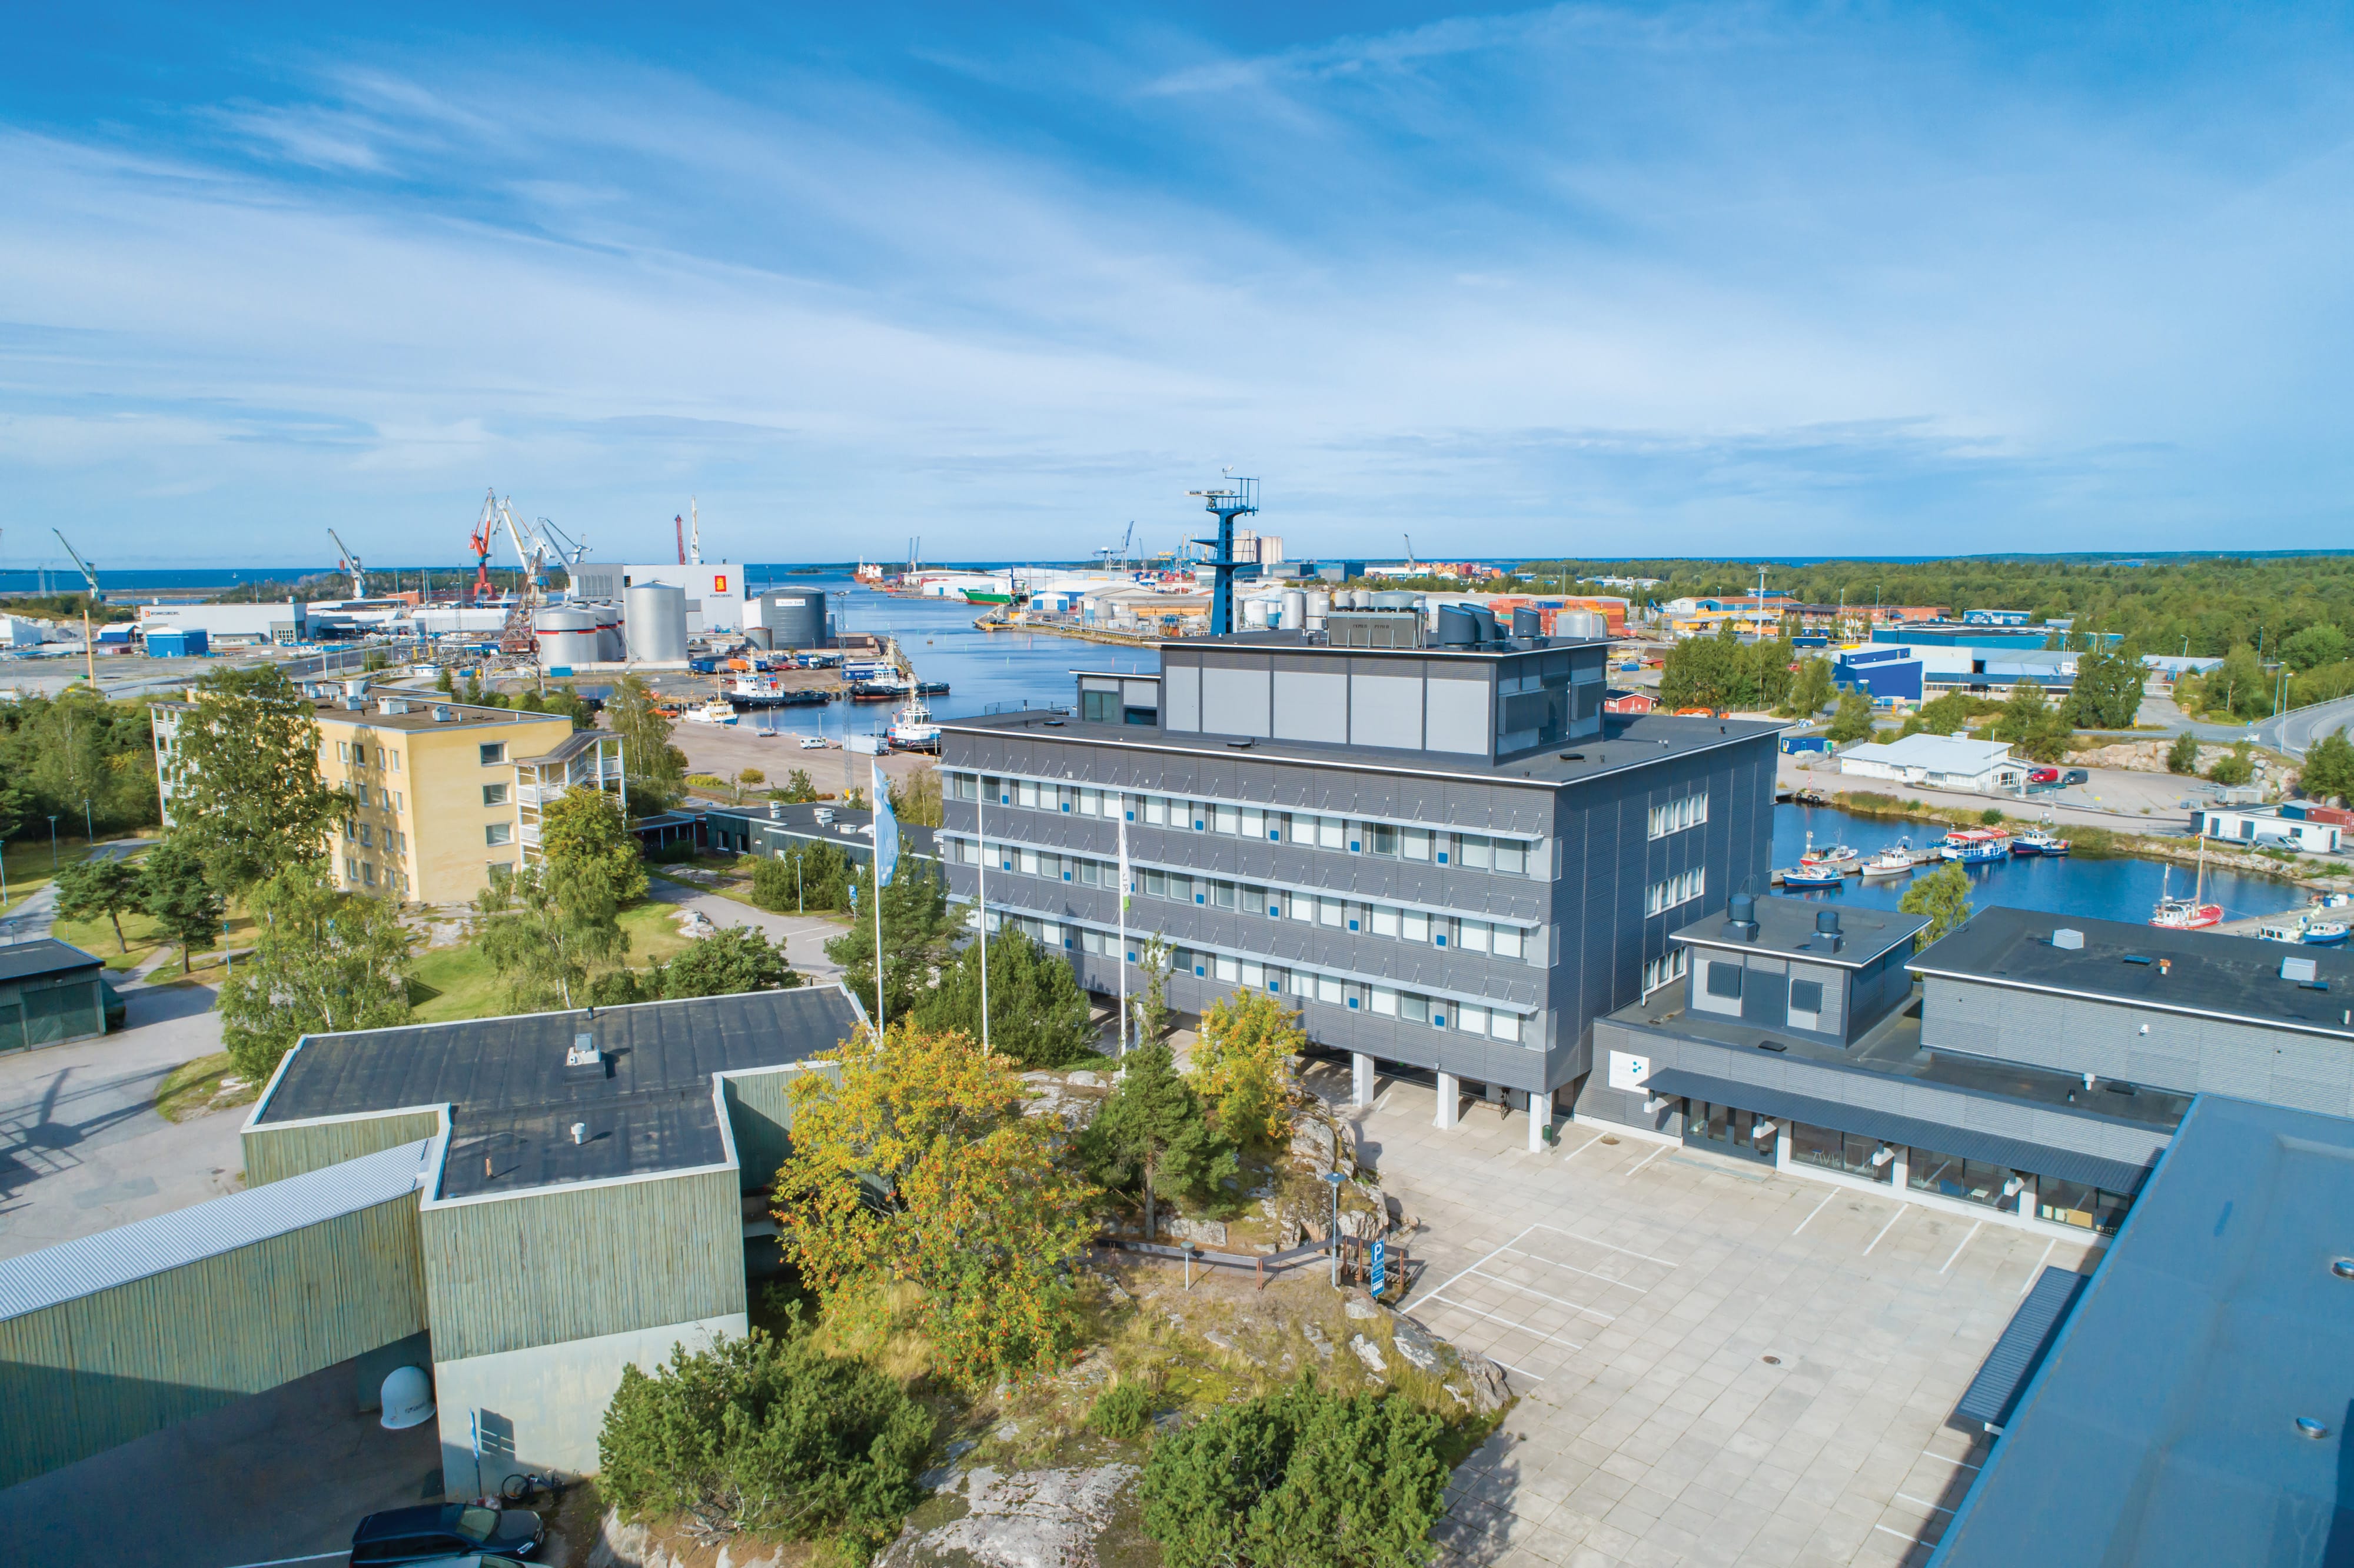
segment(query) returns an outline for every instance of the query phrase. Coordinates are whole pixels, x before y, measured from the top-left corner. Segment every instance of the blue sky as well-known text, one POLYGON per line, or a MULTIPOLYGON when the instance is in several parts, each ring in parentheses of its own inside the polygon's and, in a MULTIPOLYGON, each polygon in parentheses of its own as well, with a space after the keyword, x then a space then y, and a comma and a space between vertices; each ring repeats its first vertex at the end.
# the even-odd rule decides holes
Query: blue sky
POLYGON ((0 75, 0 567, 29 565, 56 521, 104 564, 156 566, 324 559, 330 522, 376 562, 456 561, 486 485, 587 536, 599 558, 660 556, 671 514, 699 496, 708 553, 745 560, 893 556, 917 533, 932 557, 1078 556, 1124 531, 1165 547, 1199 517, 1183 495, 1228 467, 1263 478, 1266 527, 1298 554, 1797 554, 2345 546, 2354 502, 2348 366, 2354 361, 2354 49, 2344 8, 1912 9, 1859 5, 1449 10, 1400 5, 984 7, 483 8, 58 7, 16 17, 0 75))

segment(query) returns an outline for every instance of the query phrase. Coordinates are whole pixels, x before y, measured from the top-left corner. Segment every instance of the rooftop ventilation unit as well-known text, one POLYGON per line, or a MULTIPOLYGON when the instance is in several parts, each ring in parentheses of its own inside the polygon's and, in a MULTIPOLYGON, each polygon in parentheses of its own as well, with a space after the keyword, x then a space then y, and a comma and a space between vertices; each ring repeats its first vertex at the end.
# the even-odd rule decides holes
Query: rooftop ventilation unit
POLYGON ((1759 926, 1755 916, 1755 902, 1753 895, 1744 893, 1734 895, 1729 900, 1724 935, 1744 942, 1755 941, 1759 935, 1759 926))
POLYGON ((2310 957, 2286 957, 2281 961, 2280 975, 2284 980, 2301 982, 2311 982, 2317 979, 2317 960, 2310 957))
POLYGON ((431 716, 435 722, 451 722, 454 716, 453 709, 446 705, 437 705, 432 708, 431 716))
POLYGON ((1844 941, 1840 927, 1840 917, 1838 910, 1826 908, 1818 912, 1816 928, 1819 939, 1829 951, 1836 953, 1840 950, 1844 941))
POLYGON ((1368 607, 1332 610, 1327 620, 1328 642, 1332 647, 1372 649, 1411 649, 1424 647, 1424 622, 1420 613, 1410 608, 1368 607))
POLYGON ((2062 927, 2054 929, 2050 943, 2055 948, 2072 950, 2082 950, 2084 946, 2084 936, 2081 930, 2062 927))
POLYGON ((407 700, 396 698, 384 698, 379 705, 380 712, 386 715, 401 715, 409 712, 410 705, 407 700))
POLYGON ((572 1068, 601 1066, 602 1061, 601 1054, 591 1033, 583 1032, 575 1034, 566 1057, 566 1067, 572 1068))

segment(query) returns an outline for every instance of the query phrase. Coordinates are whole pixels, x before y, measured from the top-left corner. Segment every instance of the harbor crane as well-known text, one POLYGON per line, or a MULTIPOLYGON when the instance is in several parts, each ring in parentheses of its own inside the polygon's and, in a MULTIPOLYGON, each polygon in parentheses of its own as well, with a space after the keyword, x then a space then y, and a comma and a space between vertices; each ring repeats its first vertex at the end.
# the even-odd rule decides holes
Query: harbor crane
POLYGON ((364 564, 358 556, 342 540, 336 531, 331 526, 326 529, 341 554, 340 567, 351 575, 351 596, 355 600, 366 599, 364 564))
POLYGON ((1411 543, 1410 533, 1403 535, 1405 550, 1405 559, 1409 577, 1416 575, 1416 564, 1411 543))
POLYGON ((87 588, 82 612, 87 680, 93 691, 97 690, 94 663, 94 642, 90 613, 91 605, 105 602, 94 567, 81 558, 59 530, 52 530, 84 577, 87 588))
POLYGON ((487 567, 493 546, 497 505, 494 487, 487 491, 482 513, 470 535, 470 546, 477 555, 478 567, 472 596, 477 605, 493 597, 493 591, 487 567))

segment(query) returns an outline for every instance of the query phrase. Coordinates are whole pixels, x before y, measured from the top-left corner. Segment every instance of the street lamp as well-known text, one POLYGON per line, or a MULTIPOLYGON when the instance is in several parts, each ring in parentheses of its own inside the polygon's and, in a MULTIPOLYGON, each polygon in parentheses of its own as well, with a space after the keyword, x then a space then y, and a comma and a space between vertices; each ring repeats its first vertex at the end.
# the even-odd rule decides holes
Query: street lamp
POLYGON ((1341 1253, 1338 1225, 1338 1192, 1345 1179, 1337 1171, 1327 1172, 1321 1179, 1331 1187, 1331 1223, 1330 1232, 1330 1242, 1331 1255, 1331 1284, 1337 1290, 1341 1285, 1341 1253))
POLYGON ((58 855, 56 826, 58 817, 51 814, 48 819, 52 831, 53 874, 58 869, 58 855))

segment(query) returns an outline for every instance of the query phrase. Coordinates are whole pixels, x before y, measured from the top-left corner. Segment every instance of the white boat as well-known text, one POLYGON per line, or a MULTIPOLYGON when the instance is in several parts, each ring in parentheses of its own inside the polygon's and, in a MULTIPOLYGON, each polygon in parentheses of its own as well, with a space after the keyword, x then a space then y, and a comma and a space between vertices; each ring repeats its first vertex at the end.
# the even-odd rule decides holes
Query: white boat
POLYGON ((2306 938, 2303 931, 2299 927, 2278 924, 2266 924, 2259 927, 2255 934, 2258 939, 2295 944, 2303 942, 2306 938))
POLYGON ((1898 845, 1883 850, 1864 863, 1860 874, 1866 879, 1873 879, 1912 874, 1916 863, 1913 858, 1907 840, 1901 840, 1898 845))
POLYGON ((736 709, 725 700, 715 700, 685 710, 682 716, 687 722, 720 726, 734 726, 738 722, 736 709))
POLYGON ((2306 945, 2338 946, 2347 942, 2350 927, 2347 923, 2336 921, 2308 921, 2304 927, 2301 939, 2306 945))
POLYGON ((896 712, 886 734, 894 748, 910 750, 938 750, 940 741, 941 726, 932 719, 928 707, 919 697, 911 697, 909 701, 896 712))

